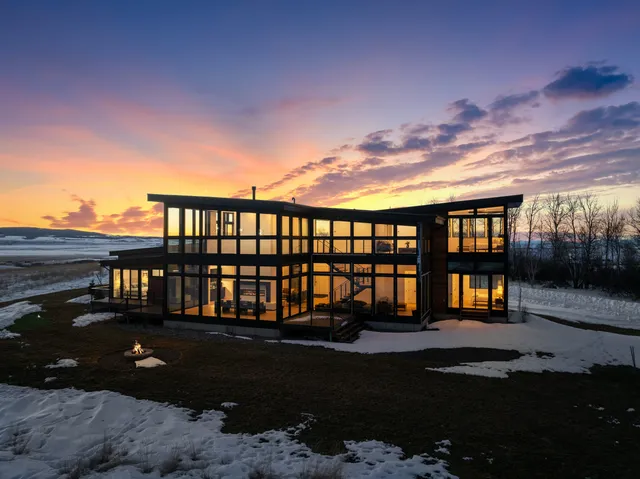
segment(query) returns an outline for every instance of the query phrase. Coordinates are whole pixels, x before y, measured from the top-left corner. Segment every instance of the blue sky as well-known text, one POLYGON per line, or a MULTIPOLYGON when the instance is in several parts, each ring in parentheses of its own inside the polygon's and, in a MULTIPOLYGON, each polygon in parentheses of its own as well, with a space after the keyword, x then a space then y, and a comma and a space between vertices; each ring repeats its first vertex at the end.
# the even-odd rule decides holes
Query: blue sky
POLYGON ((145 202, 147 192, 232 196, 245 194, 248 187, 256 183, 263 198, 298 198, 305 203, 379 208, 421 203, 454 194, 460 197, 497 193, 595 190, 606 197, 619 196, 623 205, 640 196, 637 143, 640 93, 636 79, 640 72, 640 4, 636 2, 348 2, 324 2, 4 1, 0 6, 0 133, 1 199, 19 204, 35 195, 44 201, 0 212, 0 224, 28 224, 81 227, 114 231, 135 231, 148 228, 156 213, 145 202))

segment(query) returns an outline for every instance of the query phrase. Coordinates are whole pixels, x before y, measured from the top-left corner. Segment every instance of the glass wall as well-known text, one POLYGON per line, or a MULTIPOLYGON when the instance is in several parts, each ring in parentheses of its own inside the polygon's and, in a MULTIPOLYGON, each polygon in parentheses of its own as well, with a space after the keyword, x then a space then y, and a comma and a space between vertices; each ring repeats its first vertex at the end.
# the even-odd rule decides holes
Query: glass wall
POLYGON ((375 311, 377 315, 388 316, 393 316, 394 312, 394 303, 393 298, 394 282, 393 277, 389 277, 375 276, 375 311))
POLYGON ((497 310, 504 310, 505 305, 504 296, 504 275, 497 275, 493 274, 492 277, 492 309, 497 310))
POLYGON ((459 274, 448 274, 448 307, 453 308, 459 308, 460 306, 459 301, 460 297, 459 278, 459 274))
POLYGON ((461 252, 466 253, 504 253, 504 240, 505 220, 503 207, 479 208, 475 214, 473 209, 454 212, 449 212, 448 227, 448 252, 453 253, 461 252))

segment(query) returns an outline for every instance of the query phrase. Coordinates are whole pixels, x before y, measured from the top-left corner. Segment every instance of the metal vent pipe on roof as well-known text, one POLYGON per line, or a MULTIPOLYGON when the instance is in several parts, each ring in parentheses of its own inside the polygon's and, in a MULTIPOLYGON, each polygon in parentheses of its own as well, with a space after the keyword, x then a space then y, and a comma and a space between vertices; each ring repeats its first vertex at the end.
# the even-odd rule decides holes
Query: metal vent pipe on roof
POLYGON ((255 200, 256 198, 256 186, 252 186, 251 189, 252 187, 252 199, 255 200))
POLYGON ((291 199, 294 204, 296 203, 296 201, 295 197, 291 197, 293 198, 291 199))

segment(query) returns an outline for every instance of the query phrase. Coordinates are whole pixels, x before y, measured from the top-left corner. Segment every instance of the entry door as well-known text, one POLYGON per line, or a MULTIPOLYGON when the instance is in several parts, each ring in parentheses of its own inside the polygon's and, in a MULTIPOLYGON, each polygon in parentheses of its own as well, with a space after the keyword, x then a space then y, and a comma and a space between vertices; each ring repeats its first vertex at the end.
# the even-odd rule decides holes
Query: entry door
POLYGON ((480 309, 487 310, 489 307, 489 275, 462 275, 461 302, 463 309, 480 309))

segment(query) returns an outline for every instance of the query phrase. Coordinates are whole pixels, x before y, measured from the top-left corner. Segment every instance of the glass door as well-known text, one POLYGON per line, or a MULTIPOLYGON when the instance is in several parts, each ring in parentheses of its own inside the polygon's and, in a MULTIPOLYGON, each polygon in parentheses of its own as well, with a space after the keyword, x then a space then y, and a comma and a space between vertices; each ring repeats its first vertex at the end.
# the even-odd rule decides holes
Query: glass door
POLYGON ((463 309, 481 309, 486 310, 489 306, 489 275, 462 275, 461 302, 463 309))

